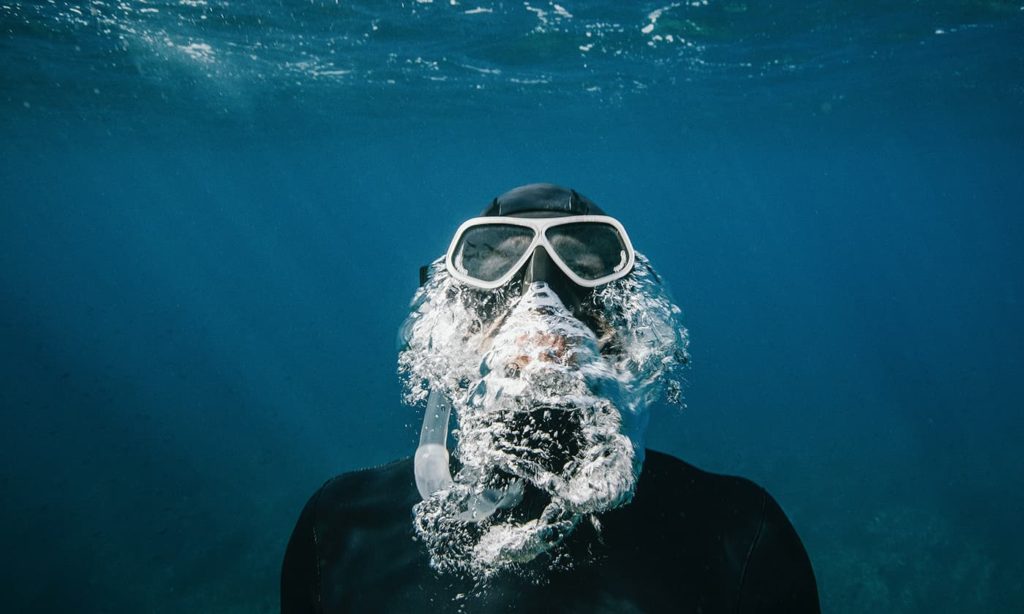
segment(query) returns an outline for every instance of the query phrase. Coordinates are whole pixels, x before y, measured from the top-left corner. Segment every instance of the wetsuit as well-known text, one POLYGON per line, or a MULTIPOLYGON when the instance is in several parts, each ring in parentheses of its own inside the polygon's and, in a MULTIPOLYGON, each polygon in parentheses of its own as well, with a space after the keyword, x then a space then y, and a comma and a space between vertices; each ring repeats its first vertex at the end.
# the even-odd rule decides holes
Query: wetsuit
POLYGON ((304 508, 288 544, 282 571, 281 593, 282 613, 393 612, 693 612, 714 613, 783 612, 791 614, 820 611, 812 566, 798 536, 775 500, 762 488, 747 480, 705 472, 670 456, 649 450, 632 503, 600 515, 600 534, 585 520, 564 544, 576 563, 570 570, 540 572, 546 562, 534 560, 534 574, 501 573, 483 589, 475 589, 471 581, 433 572, 423 545, 414 540, 411 507, 419 501, 411 459, 335 477, 315 493, 304 508))

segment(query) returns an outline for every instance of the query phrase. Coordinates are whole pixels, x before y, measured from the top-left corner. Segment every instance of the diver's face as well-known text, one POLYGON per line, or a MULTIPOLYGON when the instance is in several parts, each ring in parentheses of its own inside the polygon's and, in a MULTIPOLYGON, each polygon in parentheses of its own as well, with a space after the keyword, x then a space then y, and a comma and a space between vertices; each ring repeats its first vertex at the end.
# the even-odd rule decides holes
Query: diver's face
MULTIPOLYGON (((430 390, 450 400, 458 421, 456 456, 462 465, 449 488, 435 492, 416 507, 415 526, 437 569, 487 575, 556 548, 584 517, 620 506, 630 501, 642 463, 646 407, 660 392, 664 375, 685 352, 685 331, 676 320, 677 312, 641 255, 635 272, 603 286, 585 289, 563 275, 557 266, 546 267, 544 247, 539 246, 509 283, 492 290, 481 290, 455 280, 444 265, 436 262, 428 283, 419 292, 402 333, 407 345, 398 358, 409 402, 422 401, 430 390)), ((495 252, 516 247, 490 243, 485 247, 495 252)))

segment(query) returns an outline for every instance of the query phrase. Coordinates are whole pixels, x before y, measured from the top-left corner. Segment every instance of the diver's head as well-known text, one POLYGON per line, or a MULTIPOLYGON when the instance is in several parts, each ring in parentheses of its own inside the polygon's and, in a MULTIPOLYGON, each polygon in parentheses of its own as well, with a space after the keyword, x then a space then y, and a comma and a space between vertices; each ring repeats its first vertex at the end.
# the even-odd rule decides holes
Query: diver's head
POLYGON ((487 575, 531 561, 543 553, 553 553, 583 518, 629 503, 643 462, 647 408, 666 391, 679 390, 672 369, 685 361, 686 331, 677 320, 679 312, 646 259, 635 252, 622 224, 577 193, 548 183, 519 187, 496 198, 482 214, 460 225, 445 256, 421 272, 421 283, 400 336, 399 369, 405 385, 405 401, 427 405, 414 465, 416 482, 424 500, 414 508, 416 533, 426 544, 436 569, 487 575), (457 471, 453 476, 447 449, 450 412, 455 415, 457 471))
POLYGON ((464 222, 454 236, 446 258, 447 271, 460 282, 479 289, 490 290, 518 283, 522 294, 535 282, 545 282, 571 312, 578 313, 582 302, 595 288, 628 275, 633 267, 635 254, 625 229, 590 200, 575 191, 552 184, 538 183, 517 187, 495 198, 480 216, 464 222))

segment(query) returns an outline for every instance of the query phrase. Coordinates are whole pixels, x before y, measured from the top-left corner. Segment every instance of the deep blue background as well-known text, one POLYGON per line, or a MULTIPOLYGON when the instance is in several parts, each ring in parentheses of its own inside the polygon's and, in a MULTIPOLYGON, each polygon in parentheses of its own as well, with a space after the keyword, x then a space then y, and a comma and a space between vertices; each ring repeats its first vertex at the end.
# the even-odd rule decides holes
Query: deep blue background
MULTIPOLYGON (((687 409, 659 408, 649 443, 708 469, 744 475, 763 483, 786 508, 809 548, 827 612, 1017 611, 1024 607, 1019 519, 1023 511, 1024 177, 1019 17, 1004 10, 992 23, 1003 24, 924 55, 858 68, 742 81, 728 73, 602 98, 574 91, 572 73, 544 55, 552 86, 534 94, 528 87, 479 96, 411 83, 398 94, 373 89, 279 94, 227 108, 202 81, 180 83, 180 74, 152 75, 141 86, 129 79, 109 98, 88 86, 114 79, 99 59, 57 67, 5 38, 3 141, 0 141, 0 490, 3 492, 1 573, 10 611, 274 611, 278 565, 292 524, 310 492, 337 472, 410 455, 415 444, 419 412, 399 405, 394 336, 416 287, 417 267, 440 255, 461 220, 476 214, 491 197, 522 182, 552 181, 577 188, 622 221, 674 292, 692 334, 687 409), (21 77, 35 62, 41 76, 98 65, 98 76, 66 77, 61 86, 21 77), (144 98, 157 89, 187 97, 144 98)), ((685 72, 680 65, 650 65, 649 82, 685 72)), ((37 46, 58 45, 57 36, 30 38, 37 46)))

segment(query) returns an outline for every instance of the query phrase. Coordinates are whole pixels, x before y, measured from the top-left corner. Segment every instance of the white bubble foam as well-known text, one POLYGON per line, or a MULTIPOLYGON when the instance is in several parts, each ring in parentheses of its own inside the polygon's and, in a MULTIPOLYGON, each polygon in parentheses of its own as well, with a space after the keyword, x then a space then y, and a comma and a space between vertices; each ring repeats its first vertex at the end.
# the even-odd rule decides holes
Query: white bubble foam
POLYGON ((540 283, 521 295, 514 284, 490 293, 471 289, 449 278, 440 259, 433 266, 430 278, 413 300, 412 312, 401 330, 399 364, 408 403, 421 403, 432 389, 449 398, 458 420, 455 454, 462 466, 450 488, 435 493, 416 508, 416 532, 427 546, 435 568, 485 577, 557 548, 583 517, 625 504, 631 499, 643 458, 643 442, 649 404, 673 388, 675 368, 686 362, 686 332, 678 321, 679 309, 673 305, 646 260, 639 254, 634 273, 594 292, 583 307, 594 321, 591 329, 563 306, 557 295, 540 283), (538 517, 517 517, 516 507, 526 487, 549 497, 538 517))

